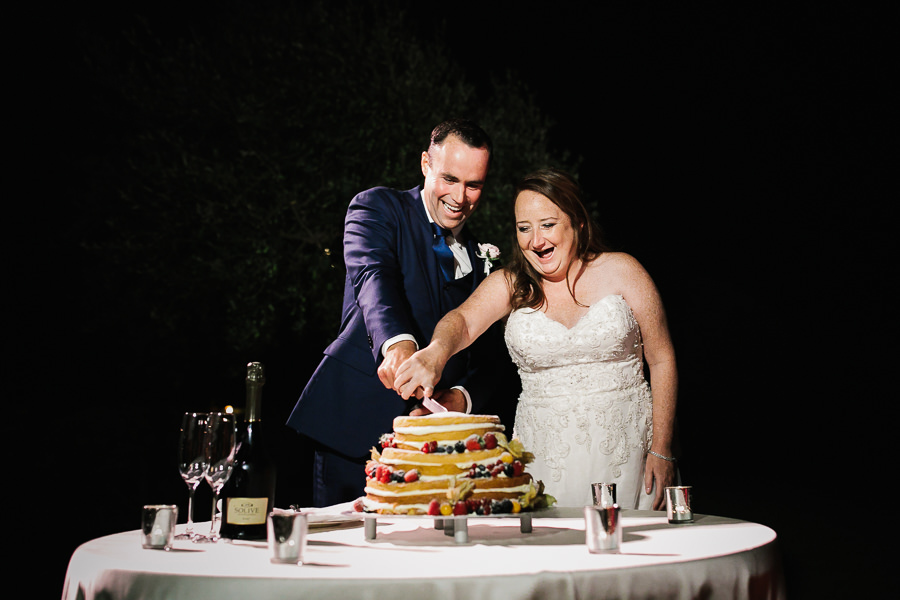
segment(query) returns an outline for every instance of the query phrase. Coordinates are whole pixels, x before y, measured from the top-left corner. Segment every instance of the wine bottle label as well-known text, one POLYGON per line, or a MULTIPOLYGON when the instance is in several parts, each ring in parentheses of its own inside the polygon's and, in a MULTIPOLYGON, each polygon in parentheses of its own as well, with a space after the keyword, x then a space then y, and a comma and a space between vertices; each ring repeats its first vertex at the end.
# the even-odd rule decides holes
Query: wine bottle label
POLYGON ((267 512, 267 498, 246 498, 235 497, 227 499, 227 508, 225 516, 226 522, 233 525, 254 525, 265 524, 267 512))

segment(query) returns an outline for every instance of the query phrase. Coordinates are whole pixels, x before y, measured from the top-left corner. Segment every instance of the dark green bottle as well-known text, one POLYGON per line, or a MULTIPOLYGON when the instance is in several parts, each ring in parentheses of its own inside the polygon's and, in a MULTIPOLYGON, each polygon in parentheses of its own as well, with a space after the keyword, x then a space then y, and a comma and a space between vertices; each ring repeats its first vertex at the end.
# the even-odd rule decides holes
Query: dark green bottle
POLYGON ((244 419, 238 426, 234 466, 233 471, 222 492, 222 520, 220 532, 221 537, 236 540, 263 540, 267 538, 266 521, 267 515, 273 508, 276 479, 276 464, 270 453, 261 417, 262 388, 265 382, 264 369, 261 363, 253 362, 248 364, 246 382, 246 403, 244 419))

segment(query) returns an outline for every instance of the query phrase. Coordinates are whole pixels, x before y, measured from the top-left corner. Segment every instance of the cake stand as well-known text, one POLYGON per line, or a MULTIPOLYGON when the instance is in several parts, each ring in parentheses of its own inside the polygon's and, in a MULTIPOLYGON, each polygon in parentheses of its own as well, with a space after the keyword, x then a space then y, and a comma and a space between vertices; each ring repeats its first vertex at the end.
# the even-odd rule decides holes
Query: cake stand
POLYGON ((469 542, 467 525, 468 519, 503 518, 518 518, 520 522, 520 532, 525 533, 532 533, 532 517, 535 511, 528 511, 515 514, 507 514, 477 515, 471 514, 455 516, 407 515, 397 515, 370 513, 363 513, 365 521, 365 539, 370 540, 376 539, 377 522, 379 518, 387 520, 416 518, 421 519, 434 519, 434 529, 442 530, 446 536, 453 537, 456 543, 465 543, 469 542))

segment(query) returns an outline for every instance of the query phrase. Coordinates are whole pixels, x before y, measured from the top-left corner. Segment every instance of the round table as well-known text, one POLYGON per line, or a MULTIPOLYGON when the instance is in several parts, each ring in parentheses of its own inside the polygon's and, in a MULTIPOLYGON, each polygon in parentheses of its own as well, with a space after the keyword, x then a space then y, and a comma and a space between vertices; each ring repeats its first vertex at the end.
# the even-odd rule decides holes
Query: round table
POLYGON ((70 560, 63 592, 64 600, 244 598, 263 600, 270 598, 371 598, 406 597, 433 600, 457 598, 685 598, 784 598, 784 587, 776 533, 764 525, 717 516, 695 515, 694 523, 670 525, 663 512, 622 511, 624 538, 619 554, 591 554, 586 547, 584 518, 581 508, 554 508, 534 514, 530 532, 523 532, 517 518, 474 517, 467 520, 467 540, 463 544, 436 527, 431 517, 379 517, 375 538, 367 539, 362 518, 347 515, 344 505, 318 511, 312 518, 302 565, 272 564, 266 542, 199 544, 178 541, 171 551, 142 549, 138 530, 97 538, 78 547, 70 560))

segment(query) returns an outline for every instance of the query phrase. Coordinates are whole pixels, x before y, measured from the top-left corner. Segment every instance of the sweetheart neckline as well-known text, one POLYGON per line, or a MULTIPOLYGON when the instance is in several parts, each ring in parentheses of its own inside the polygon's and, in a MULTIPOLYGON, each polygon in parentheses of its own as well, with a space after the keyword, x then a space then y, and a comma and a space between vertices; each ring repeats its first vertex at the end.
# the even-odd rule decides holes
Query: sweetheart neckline
POLYGON ((609 294, 597 300, 594 304, 589 306, 587 311, 570 327, 567 326, 563 323, 551 317, 544 311, 537 309, 533 311, 541 314, 550 322, 558 325, 564 328, 568 331, 572 331, 578 327, 582 322, 591 312, 594 308, 604 302, 609 298, 613 298, 618 297, 627 305, 622 294, 609 294))

